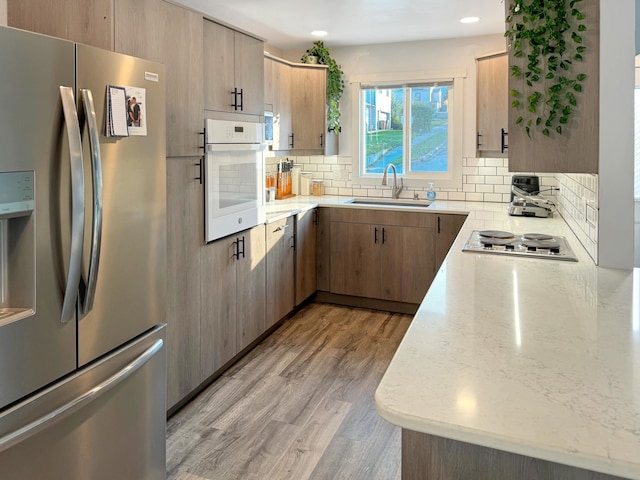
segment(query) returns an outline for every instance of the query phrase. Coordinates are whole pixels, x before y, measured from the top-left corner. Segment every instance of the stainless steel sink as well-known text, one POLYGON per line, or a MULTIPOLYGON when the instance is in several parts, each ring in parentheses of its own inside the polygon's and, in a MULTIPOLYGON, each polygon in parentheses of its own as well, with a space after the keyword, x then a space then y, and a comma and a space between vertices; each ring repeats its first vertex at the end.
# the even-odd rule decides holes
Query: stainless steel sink
POLYGON ((390 207, 394 206, 403 207, 410 207, 427 208, 431 205, 431 201, 423 200, 395 199, 361 198, 355 198, 350 204, 354 205, 373 206, 386 206, 390 207))

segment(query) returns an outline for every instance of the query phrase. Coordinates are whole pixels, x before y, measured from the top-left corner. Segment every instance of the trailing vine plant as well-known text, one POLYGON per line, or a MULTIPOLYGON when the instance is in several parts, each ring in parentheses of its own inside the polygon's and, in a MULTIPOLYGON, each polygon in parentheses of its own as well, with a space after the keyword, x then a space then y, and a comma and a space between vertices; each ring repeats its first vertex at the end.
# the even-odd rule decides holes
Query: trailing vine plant
POLYGON ((530 137, 534 127, 540 130, 548 138, 554 130, 560 136, 578 104, 578 96, 583 90, 583 83, 588 75, 578 72, 577 64, 583 61, 587 48, 583 43, 583 34, 587 29, 584 22, 586 15, 576 7, 584 0, 511 0, 506 19, 507 27, 505 35, 516 59, 522 59, 521 63, 514 62, 510 67, 510 72, 513 77, 522 79, 523 92, 512 88, 509 93, 512 98, 511 107, 523 112, 516 120, 516 124, 524 126, 526 133, 530 137))
POLYGON ((326 91, 327 115, 327 126, 330 131, 334 131, 337 135, 341 130, 339 103, 344 90, 343 72, 337 63, 330 55, 329 51, 324 45, 323 41, 316 41, 310 49, 306 50, 301 59, 301 62, 308 63, 307 57, 316 56, 319 64, 327 65, 328 69, 326 91))

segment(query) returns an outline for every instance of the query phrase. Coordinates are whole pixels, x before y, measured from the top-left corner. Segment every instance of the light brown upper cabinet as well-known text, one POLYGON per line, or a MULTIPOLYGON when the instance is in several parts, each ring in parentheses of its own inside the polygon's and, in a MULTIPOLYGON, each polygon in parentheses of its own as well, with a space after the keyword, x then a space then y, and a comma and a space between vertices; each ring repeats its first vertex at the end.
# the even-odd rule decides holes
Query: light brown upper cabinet
POLYGON ((114 5, 113 1, 95 0, 7 0, 7 24, 10 26, 77 42, 113 51, 114 45, 114 5))
POLYGON ((478 156, 506 156, 508 143, 508 58, 506 52, 476 58, 477 76, 477 149, 478 156))
POLYGON ((326 139, 326 115, 325 111, 326 99, 326 82, 327 72, 326 68, 303 66, 296 66, 291 69, 292 81, 292 123, 293 127, 291 144, 293 150, 313 150, 324 151, 326 139))
MULTIPOLYGON (((580 2, 579 8, 586 16, 586 31, 580 33, 587 50, 584 54, 584 61, 579 63, 580 71, 588 76, 582 83, 582 93, 576 95, 578 104, 560 136, 554 130, 549 137, 545 137, 539 130, 532 131, 530 139, 524 127, 515 123, 517 119, 527 108, 526 97, 519 108, 515 109, 509 106, 508 144, 509 170, 515 172, 576 173, 598 173, 599 147, 599 21, 600 1, 580 2)), ((524 92, 525 82, 524 78, 515 78, 509 73, 509 91, 514 90, 524 92)), ((517 65, 526 70, 527 55, 516 59, 513 49, 509 49, 509 67, 517 65)), ((514 0, 508 0, 505 4, 507 10, 514 0)))
POLYGON ((272 57, 265 56, 264 60, 265 70, 265 104, 273 113, 273 139, 272 150, 285 150, 289 149, 289 142, 292 131, 291 94, 291 67, 272 57))
POLYGON ((337 155, 339 135, 327 130, 326 104, 327 67, 322 65, 313 65, 294 63, 265 54, 265 71, 270 72, 265 78, 265 102, 268 108, 272 106, 274 115, 274 138, 271 150, 283 151, 293 155, 337 155))
POLYGON ((260 40, 205 19, 204 24, 204 105, 206 110, 259 115, 264 115, 264 43, 260 40))

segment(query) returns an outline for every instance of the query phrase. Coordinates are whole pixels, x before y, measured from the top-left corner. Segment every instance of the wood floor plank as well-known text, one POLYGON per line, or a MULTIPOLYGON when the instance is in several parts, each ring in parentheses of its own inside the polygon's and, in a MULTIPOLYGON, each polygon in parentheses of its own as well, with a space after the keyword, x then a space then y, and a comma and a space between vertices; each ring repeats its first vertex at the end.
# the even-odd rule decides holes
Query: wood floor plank
POLYGON ((347 414, 352 406, 348 403, 332 400, 325 397, 314 413, 304 425, 300 434, 283 454, 280 460, 264 478, 272 480, 288 480, 292 479, 303 480, 308 479, 347 414))
POLYGON ((311 303, 303 308, 226 372, 207 389, 167 421, 167 468, 169 480, 214 480, 253 479, 330 480, 339 479, 394 480, 400 478, 400 429, 384 421, 375 411, 373 397, 376 388, 411 320, 411 316, 324 304, 311 303))

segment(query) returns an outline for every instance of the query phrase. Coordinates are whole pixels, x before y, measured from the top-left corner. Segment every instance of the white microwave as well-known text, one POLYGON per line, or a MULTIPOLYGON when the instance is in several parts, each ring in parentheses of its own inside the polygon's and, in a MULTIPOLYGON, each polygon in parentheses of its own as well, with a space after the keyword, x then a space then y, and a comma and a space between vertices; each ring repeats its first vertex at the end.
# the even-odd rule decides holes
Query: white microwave
POLYGON ((266 147, 263 141, 263 124, 250 122, 206 119, 205 124, 206 151, 205 156, 205 241, 210 242, 255 226, 265 221, 264 202, 264 180, 263 153, 266 147))

